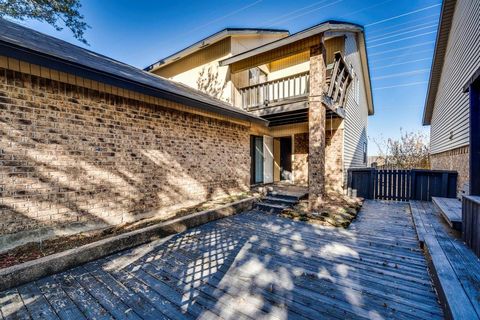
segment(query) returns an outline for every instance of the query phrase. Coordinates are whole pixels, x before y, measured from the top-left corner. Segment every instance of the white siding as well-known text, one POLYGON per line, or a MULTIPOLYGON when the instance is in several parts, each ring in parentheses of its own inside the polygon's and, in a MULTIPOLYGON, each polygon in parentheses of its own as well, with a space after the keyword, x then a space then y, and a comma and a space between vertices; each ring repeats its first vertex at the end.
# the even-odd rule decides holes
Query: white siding
POLYGON ((348 90, 345 107, 344 134, 344 161, 345 175, 349 168, 364 167, 367 165, 364 161, 363 150, 364 146, 367 142, 367 133, 368 111, 364 79, 361 66, 361 61, 356 38, 356 34, 348 33, 345 40, 345 59, 348 65, 352 65, 355 73, 359 80, 356 84, 357 79, 354 79, 348 90), (357 98, 355 96, 356 92, 357 90, 357 98), (354 88, 358 85, 358 89, 354 88))
POLYGON ((456 6, 446 52, 444 64, 433 111, 431 123, 431 153, 437 153, 457 148, 469 144, 469 98, 468 93, 462 93, 462 87, 480 66, 480 0, 458 0, 456 6))

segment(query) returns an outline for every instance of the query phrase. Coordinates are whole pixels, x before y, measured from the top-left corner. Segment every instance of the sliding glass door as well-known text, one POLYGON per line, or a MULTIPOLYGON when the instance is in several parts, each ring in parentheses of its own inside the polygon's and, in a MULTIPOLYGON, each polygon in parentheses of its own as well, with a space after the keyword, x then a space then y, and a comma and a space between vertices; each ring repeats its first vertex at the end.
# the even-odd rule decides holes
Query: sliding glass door
POLYGON ((251 184, 263 183, 264 161, 263 140, 263 136, 251 136, 251 180, 251 184))

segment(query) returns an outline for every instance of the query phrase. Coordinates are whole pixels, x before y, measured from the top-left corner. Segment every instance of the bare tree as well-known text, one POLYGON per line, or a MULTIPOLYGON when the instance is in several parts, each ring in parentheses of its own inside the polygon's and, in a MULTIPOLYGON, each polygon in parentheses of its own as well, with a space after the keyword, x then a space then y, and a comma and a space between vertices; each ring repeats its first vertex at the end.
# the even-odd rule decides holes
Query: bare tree
POLYGON ((430 152, 428 141, 428 136, 420 132, 405 132, 400 128, 400 139, 373 139, 379 150, 379 155, 376 161, 378 166, 402 169, 411 169, 415 168, 422 169, 426 169, 430 168, 429 156, 430 152))
POLYGON ((4 17, 7 16, 12 18, 21 20, 28 19, 34 19, 45 22, 51 25, 58 31, 64 29, 59 25, 58 21, 62 21, 65 26, 71 30, 75 38, 84 43, 88 44, 84 37, 84 33, 89 26, 83 21, 84 16, 80 14, 79 10, 81 7, 79 0, 0 0, 0 17, 4 17))
POLYGON ((214 71, 213 66, 207 67, 209 68, 203 67, 199 74, 197 81, 197 85, 198 89, 218 99, 222 99, 223 90, 224 90, 226 86, 226 82, 219 79, 218 69, 214 71))

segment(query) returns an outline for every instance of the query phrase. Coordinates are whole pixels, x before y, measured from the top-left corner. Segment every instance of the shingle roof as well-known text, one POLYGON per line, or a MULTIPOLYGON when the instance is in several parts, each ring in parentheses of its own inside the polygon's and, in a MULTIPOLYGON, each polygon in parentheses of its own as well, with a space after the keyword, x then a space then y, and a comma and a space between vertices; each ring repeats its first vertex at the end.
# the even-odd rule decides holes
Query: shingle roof
POLYGON ((187 86, 152 74, 132 66, 39 32, 0 18, 0 55, 9 56, 17 59, 73 74, 127 89, 181 103, 196 108, 244 120, 259 122, 266 121, 249 113, 187 86))

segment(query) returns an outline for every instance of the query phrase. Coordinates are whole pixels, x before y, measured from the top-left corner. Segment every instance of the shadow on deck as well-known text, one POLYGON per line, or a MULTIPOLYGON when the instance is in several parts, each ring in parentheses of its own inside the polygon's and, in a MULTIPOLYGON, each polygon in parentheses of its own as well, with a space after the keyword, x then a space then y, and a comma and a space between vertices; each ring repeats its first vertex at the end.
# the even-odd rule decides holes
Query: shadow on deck
POLYGON ((0 293, 0 308, 2 317, 57 319, 129 318, 158 319, 320 319, 394 319, 441 319, 443 315, 431 283, 423 253, 419 248, 408 204, 367 201, 357 219, 348 230, 316 226, 254 211, 247 212, 206 224, 171 237, 116 254, 43 279, 0 293))

